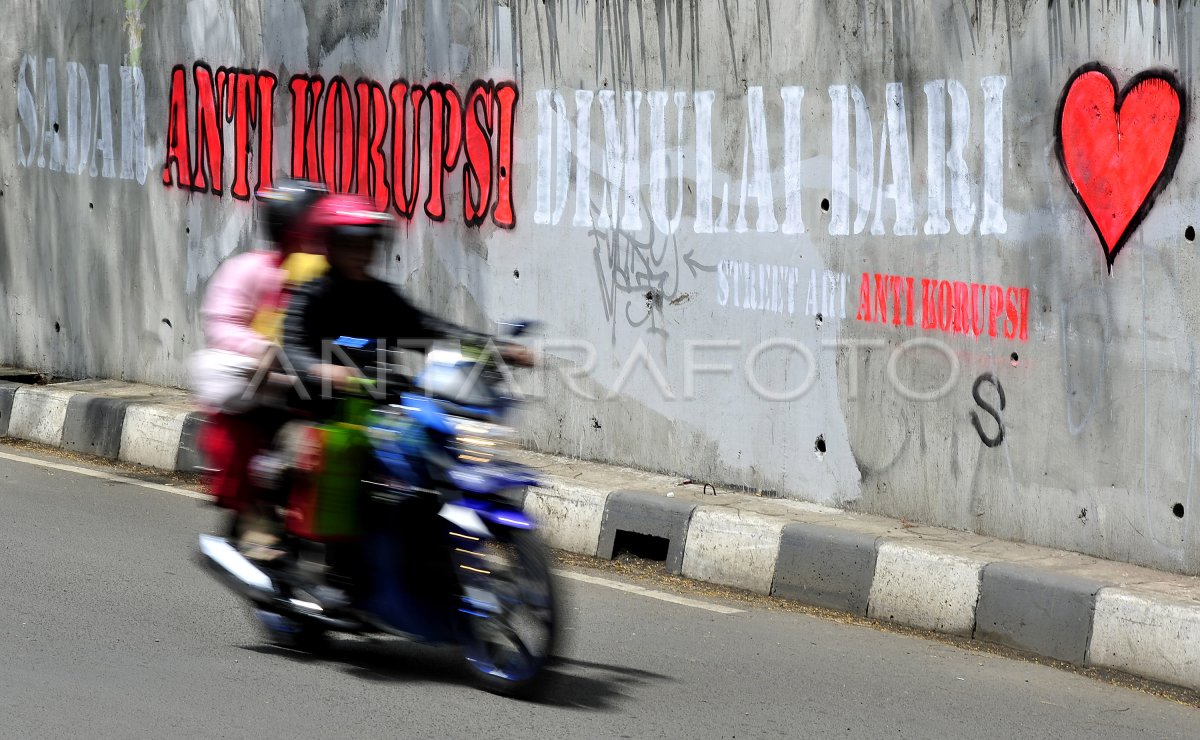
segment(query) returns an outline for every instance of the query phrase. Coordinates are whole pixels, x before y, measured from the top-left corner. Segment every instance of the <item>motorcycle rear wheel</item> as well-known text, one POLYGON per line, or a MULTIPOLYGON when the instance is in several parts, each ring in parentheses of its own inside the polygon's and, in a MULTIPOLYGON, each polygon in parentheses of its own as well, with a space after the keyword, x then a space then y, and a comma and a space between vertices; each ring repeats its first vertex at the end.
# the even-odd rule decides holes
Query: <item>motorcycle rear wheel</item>
POLYGON ((506 540, 488 542, 488 586, 499 607, 497 612, 488 614, 472 611, 467 614, 468 626, 464 649, 467 665, 482 689, 505 696, 528 696, 536 691, 544 675, 544 668, 553 656, 558 639, 558 612, 556 590, 551 572, 549 550, 533 532, 514 530, 506 534, 506 540))

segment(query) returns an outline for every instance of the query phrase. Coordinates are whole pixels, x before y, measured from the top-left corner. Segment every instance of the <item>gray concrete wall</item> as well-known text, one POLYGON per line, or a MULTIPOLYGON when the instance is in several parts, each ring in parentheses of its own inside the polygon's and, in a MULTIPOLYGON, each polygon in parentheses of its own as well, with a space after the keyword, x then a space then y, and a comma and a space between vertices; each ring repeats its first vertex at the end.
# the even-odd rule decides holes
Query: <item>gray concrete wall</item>
MULTIPOLYGON (((1197 407, 1195 210, 1199 173, 1190 123, 1198 22, 1191 3, 896 2, 892 3, 464 0, 445 2, 291 0, 247 5, 226 0, 66 2, 14 0, 0 34, 9 92, 0 114, 0 278, 6 318, 0 322, 0 362, 60 373, 182 385, 184 357, 198 345, 197 307, 206 282, 221 259, 256 242, 252 192, 260 178, 267 110, 274 176, 292 171, 296 117, 290 88, 295 74, 346 80, 348 185, 375 161, 393 186, 393 111, 378 105, 384 128, 373 156, 371 127, 358 131, 357 80, 376 81, 385 100, 400 79, 467 102, 463 141, 430 170, 433 122, 425 118, 419 143, 422 185, 380 272, 429 306, 481 327, 496 319, 528 314, 546 320, 550 365, 536 383, 546 398, 529 410, 529 442, 539 448, 826 503, 1192 573, 1200 572, 1200 534, 1192 527, 1197 407), (231 115, 208 140, 222 143, 219 179, 198 136, 197 62, 223 81, 231 115), (1059 116, 1075 71, 1090 63, 1111 71, 1120 89, 1145 69, 1170 73, 1129 93, 1118 128, 1100 76, 1086 76, 1059 116), (438 169, 446 169, 443 197, 425 204, 438 169), (170 103, 178 64, 184 107, 170 103), (246 172, 247 201, 235 197, 238 170, 246 172), (189 187, 204 159, 205 188, 189 187), (170 153, 190 160, 166 169, 170 153)), ((316 167, 325 165, 325 103, 317 105, 316 167)))

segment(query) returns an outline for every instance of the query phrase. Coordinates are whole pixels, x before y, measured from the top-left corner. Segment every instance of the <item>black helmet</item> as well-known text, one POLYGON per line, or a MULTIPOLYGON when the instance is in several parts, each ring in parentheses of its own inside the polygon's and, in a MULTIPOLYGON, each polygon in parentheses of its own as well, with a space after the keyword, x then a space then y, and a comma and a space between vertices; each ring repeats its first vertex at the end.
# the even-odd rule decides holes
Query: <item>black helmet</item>
POLYGON ((272 242, 277 244, 285 240, 299 224, 299 218, 329 192, 324 186, 314 182, 286 179, 277 183, 274 188, 259 193, 259 217, 268 238, 272 242))

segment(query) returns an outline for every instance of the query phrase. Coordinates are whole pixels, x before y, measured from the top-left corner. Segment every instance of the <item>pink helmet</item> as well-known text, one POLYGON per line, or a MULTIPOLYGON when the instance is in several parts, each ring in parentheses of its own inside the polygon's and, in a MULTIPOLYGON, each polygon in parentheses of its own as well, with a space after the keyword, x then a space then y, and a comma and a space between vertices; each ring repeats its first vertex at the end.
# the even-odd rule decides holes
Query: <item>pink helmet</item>
POLYGON ((388 213, 377 211, 369 200, 355 195, 328 195, 320 200, 311 208, 302 228, 306 236, 327 249, 336 248, 340 243, 367 240, 378 242, 386 238, 394 226, 394 220, 388 213))

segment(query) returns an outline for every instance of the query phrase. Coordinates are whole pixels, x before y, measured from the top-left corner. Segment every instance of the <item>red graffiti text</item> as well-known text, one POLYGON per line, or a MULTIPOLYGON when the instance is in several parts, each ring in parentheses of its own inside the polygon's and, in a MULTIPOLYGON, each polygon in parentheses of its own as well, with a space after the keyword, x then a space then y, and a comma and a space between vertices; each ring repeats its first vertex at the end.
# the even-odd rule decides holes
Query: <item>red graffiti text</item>
MULTIPOLYGON (((447 219, 446 180, 461 169, 464 222, 475 227, 489 217, 498 227, 513 228, 516 220, 513 202, 513 167, 516 105, 519 95, 514 82, 475 81, 463 95, 454 86, 438 83, 424 85, 398 80, 387 86, 364 78, 351 83, 343 78, 296 74, 287 84, 291 106, 291 152, 288 162, 291 177, 322 182, 333 192, 358 194, 368 198, 381 210, 392 209, 409 220, 421 209, 433 222, 447 219)), ((222 168, 227 124, 231 124, 235 159, 230 190, 235 198, 249 199, 249 163, 254 153, 251 132, 257 132, 258 176, 254 192, 271 187, 273 166, 271 131, 276 78, 271 73, 220 69, 214 75, 206 64, 197 61, 192 72, 195 102, 189 114, 187 73, 181 65, 172 74, 163 183, 221 195, 228 179, 222 168)))
POLYGON ((998 337, 1028 341, 1029 288, 1024 288, 884 274, 863 273, 860 282, 860 302, 856 318, 860 321, 918 327, 925 330, 964 335, 998 337))
POLYGON ((386 89, 378 82, 363 79, 352 84, 337 76, 326 82, 321 76, 297 75, 289 82, 292 104, 292 141, 291 176, 323 182, 333 191, 355 193, 369 197, 381 211, 391 205, 401 216, 411 219, 416 213, 422 192, 426 196, 421 207, 429 219, 443 222, 447 215, 444 193, 447 179, 462 162, 463 218, 470 225, 480 225, 489 214, 496 225, 507 228, 515 226, 512 186, 516 104, 519 93, 512 82, 475 81, 464 96, 452 86, 439 83, 420 85, 397 79, 386 89))
POLYGON ((187 71, 181 64, 173 68, 168 99, 168 118, 166 134, 166 155, 162 173, 163 185, 222 195, 228 181, 223 169, 226 135, 232 134, 234 160, 230 191, 233 197, 242 200, 249 200, 250 161, 252 154, 252 132, 256 133, 258 158, 255 192, 272 187, 273 120, 272 115, 277 78, 269 72, 220 68, 215 72, 204 62, 195 62, 192 72, 196 100, 189 115, 187 71))

